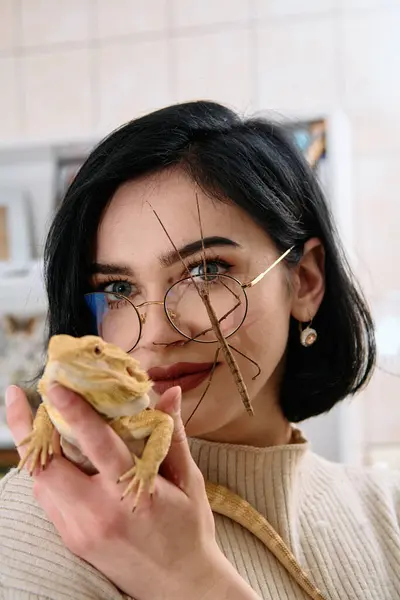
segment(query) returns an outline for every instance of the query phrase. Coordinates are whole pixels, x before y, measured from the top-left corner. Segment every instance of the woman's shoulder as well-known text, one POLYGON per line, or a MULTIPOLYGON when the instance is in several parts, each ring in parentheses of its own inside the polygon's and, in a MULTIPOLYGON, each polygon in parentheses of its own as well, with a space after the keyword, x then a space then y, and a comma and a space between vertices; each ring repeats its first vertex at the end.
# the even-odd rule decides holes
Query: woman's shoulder
POLYGON ((33 480, 25 470, 20 472, 13 468, 0 482, 0 590, 7 598, 7 592, 12 592, 12 597, 18 598, 18 591, 30 598, 60 600, 100 600, 121 600, 123 597, 113 585, 94 568, 71 553, 64 545, 59 535, 35 499, 33 492, 33 480))
POLYGON ((363 466, 332 462, 312 453, 312 459, 316 479, 321 482, 321 487, 329 493, 341 496, 348 501, 355 498, 369 510, 383 510, 390 512, 395 520, 400 524, 400 470, 386 468, 375 466, 363 466))
POLYGON ((319 463, 320 468, 324 469, 332 476, 338 478, 343 478, 351 482, 356 486, 373 486, 382 487, 382 489, 398 490, 400 485, 400 470, 388 468, 379 465, 355 465, 344 462, 333 462, 311 452, 316 463, 319 463))

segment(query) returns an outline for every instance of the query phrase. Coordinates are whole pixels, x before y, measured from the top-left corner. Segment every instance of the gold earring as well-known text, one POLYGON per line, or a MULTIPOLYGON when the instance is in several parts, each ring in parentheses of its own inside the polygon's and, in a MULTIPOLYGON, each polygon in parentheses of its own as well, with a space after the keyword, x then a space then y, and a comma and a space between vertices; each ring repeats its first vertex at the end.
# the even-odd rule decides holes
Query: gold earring
POLYGON ((299 322, 300 339, 300 343, 305 347, 309 347, 313 345, 316 341, 318 336, 316 331, 315 329, 311 327, 312 322, 312 318, 308 326, 307 326, 303 331, 301 322, 299 322))

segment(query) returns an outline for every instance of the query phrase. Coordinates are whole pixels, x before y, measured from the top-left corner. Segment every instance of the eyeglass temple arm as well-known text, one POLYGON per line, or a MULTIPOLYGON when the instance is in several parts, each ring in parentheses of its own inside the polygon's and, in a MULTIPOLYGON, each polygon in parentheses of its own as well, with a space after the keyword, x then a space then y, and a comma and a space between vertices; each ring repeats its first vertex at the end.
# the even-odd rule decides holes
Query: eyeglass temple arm
POLYGON ((248 288, 252 287, 256 284, 270 271, 278 264, 293 250, 294 246, 292 246, 277 259, 275 260, 273 264, 268 267, 263 273, 259 274, 256 278, 242 286, 244 288, 248 288))

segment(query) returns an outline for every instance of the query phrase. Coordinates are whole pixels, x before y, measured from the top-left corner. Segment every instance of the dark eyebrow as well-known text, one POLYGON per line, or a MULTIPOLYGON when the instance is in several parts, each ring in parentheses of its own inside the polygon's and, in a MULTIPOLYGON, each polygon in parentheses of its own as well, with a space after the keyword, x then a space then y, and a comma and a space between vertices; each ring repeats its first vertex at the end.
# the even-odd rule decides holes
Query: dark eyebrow
MULTIPOLYGON (((178 254, 174 249, 159 258, 160 262, 162 266, 167 267, 171 266, 180 260, 179 255, 183 258, 184 259, 202 250, 204 244, 205 249, 218 246, 227 246, 237 248, 241 248, 240 244, 228 238, 216 236, 213 236, 204 238, 203 243, 201 239, 190 243, 178 249, 180 253, 178 254)), ((121 264, 103 263, 93 263, 90 268, 90 274, 117 275, 122 275, 132 277, 134 276, 133 270, 129 266, 121 264)))
POLYGON ((220 246, 228 246, 237 248, 241 245, 228 238, 216 236, 211 236, 196 241, 188 244, 179 249, 179 254, 174 250, 172 250, 160 258, 161 266, 167 267, 172 265, 179 261, 180 257, 184 259, 202 250, 203 246, 205 249, 220 246))
POLYGON ((92 275, 96 274, 111 275, 120 275, 132 277, 134 275, 132 270, 129 266, 120 264, 108 263, 92 263, 89 269, 89 274, 92 275))

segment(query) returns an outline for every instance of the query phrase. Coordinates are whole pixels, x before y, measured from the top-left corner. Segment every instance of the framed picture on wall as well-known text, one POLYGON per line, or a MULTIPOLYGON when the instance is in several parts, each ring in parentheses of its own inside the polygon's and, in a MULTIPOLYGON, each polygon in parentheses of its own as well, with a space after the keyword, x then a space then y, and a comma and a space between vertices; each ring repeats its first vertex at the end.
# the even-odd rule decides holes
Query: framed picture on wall
POLYGON ((30 261, 32 257, 31 244, 31 227, 29 209, 29 204, 24 192, 13 189, 0 189, 0 268, 6 265, 13 264, 25 264, 30 261))
POLYGON ((0 260, 3 261, 9 260, 10 251, 9 246, 8 226, 7 211, 7 206, 0 206, 0 260))
POLYGON ((301 151, 315 173, 322 187, 327 191, 328 181, 328 170, 327 160, 329 159, 327 150, 328 124, 326 119, 322 118, 317 118, 313 119, 309 119, 285 122, 285 126, 292 136, 297 146, 301 151))
POLYGON ((79 155, 67 157, 59 157, 56 164, 55 175, 55 208, 58 207, 65 195, 67 190, 73 181, 76 175, 86 158, 86 156, 79 154, 79 155))
POLYGON ((289 126, 289 130, 292 134, 297 145, 303 153, 312 168, 318 170, 319 165, 323 162, 326 157, 326 149, 327 125, 325 119, 316 119, 318 120, 300 121, 289 126))
MULTIPOLYGON (((8 385, 16 385, 23 388, 33 409, 37 408, 38 395, 36 389, 36 379, 44 364, 46 351, 46 313, 39 311, 15 313, 11 310, 0 314, 0 450, 9 450, 13 448, 13 443, 6 419, 5 393, 8 385)), ((2 459, 0 451, 0 467, 2 459)))

